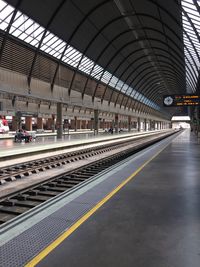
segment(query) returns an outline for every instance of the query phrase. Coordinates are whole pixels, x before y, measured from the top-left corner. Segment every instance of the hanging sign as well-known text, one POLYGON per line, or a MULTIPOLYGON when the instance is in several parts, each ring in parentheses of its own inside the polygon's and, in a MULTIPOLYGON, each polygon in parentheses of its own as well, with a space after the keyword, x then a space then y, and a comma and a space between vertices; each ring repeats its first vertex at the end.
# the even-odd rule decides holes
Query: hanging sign
POLYGON ((167 95, 163 96, 163 105, 166 107, 170 107, 187 106, 199 106, 200 104, 200 95, 192 95, 186 94, 188 95, 167 95))

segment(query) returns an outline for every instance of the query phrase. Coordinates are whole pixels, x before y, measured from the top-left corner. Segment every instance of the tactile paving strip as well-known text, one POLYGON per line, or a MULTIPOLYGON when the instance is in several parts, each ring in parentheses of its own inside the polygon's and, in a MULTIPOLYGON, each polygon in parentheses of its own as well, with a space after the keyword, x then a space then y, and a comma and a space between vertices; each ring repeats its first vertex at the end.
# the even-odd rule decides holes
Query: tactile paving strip
POLYGON ((146 149, 146 153, 141 153, 141 157, 134 158, 127 164, 125 171, 123 167, 117 174, 110 175, 110 177, 75 199, 30 228, 0 247, 0 267, 22 267, 36 255, 56 239, 60 235, 65 231, 96 204, 115 188, 136 169, 147 160, 157 151, 171 141, 174 138, 170 137, 159 144, 154 145, 152 150, 146 149))

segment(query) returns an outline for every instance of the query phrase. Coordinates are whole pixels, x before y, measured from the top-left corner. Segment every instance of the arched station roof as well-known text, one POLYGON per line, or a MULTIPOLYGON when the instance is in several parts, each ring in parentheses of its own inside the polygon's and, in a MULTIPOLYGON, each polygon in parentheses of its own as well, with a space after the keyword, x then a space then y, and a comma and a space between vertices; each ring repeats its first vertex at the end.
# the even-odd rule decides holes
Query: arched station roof
MULTIPOLYGON (((183 94, 196 92, 199 78, 200 47, 199 42, 200 25, 199 20, 200 0, 170 0, 166 1, 160 0, 60 0, 53 1, 45 0, 0 0, 0 14, 7 12, 0 20, 0 29, 5 32, 0 55, 0 64, 7 36, 12 35, 35 47, 35 53, 31 63, 31 68, 27 71, 28 83, 31 81, 39 51, 41 50, 57 59, 56 67, 52 76, 51 86, 53 89, 59 67, 63 62, 72 66, 75 70, 84 72, 87 76, 82 92, 83 98, 85 93, 90 76, 112 87, 118 91, 118 96, 122 92, 132 98, 141 102, 164 113, 173 114, 174 110, 165 109, 162 104, 162 96, 166 94, 183 94)), ((97 92, 103 102, 108 86, 105 86, 100 93, 97 84, 92 93, 94 99, 97 92)), ((69 88, 75 78, 77 72, 74 72, 69 88)))

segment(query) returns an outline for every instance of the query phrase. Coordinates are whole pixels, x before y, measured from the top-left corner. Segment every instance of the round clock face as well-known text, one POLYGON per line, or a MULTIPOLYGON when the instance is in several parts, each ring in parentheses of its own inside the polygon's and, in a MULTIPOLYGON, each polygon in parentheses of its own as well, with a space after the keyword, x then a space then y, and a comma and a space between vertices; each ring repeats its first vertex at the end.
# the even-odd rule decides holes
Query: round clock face
POLYGON ((170 96, 166 97, 164 99, 164 104, 168 106, 170 106, 173 102, 173 98, 170 96))

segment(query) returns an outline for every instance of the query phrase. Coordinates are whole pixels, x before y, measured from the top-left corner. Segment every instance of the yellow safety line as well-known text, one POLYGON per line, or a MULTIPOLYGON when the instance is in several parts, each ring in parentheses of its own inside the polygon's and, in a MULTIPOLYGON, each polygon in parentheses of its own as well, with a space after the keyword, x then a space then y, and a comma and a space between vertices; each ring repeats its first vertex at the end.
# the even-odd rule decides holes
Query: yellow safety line
POLYGON ((82 224, 93 214, 105 203, 123 187, 139 173, 139 172, 163 150, 164 150, 166 146, 158 152, 152 157, 148 160, 142 165, 133 173, 125 180, 98 203, 89 211, 84 215, 75 223, 52 243, 48 246, 36 256, 29 262, 24 266, 27 267, 31 267, 35 266, 60 244, 69 236, 82 224))

